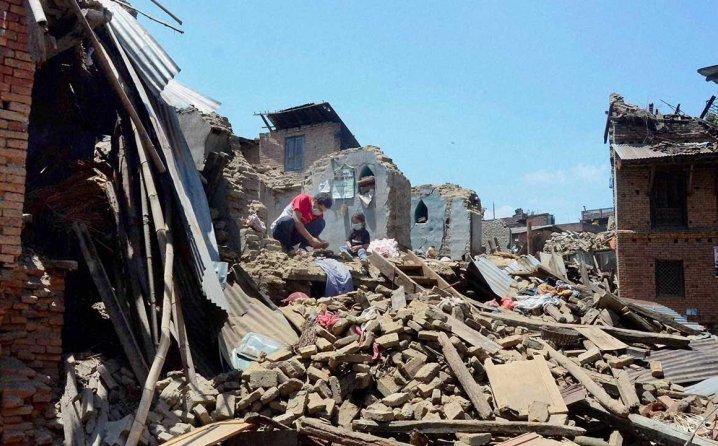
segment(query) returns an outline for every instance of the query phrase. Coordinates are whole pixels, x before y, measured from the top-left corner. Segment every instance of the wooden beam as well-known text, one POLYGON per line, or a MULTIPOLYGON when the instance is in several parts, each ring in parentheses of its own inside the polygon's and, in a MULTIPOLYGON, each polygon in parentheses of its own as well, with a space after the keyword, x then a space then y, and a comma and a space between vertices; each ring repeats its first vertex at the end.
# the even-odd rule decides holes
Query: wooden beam
POLYGON ((384 438, 365 433, 351 431, 340 427, 332 426, 331 424, 311 418, 302 418, 296 423, 299 433, 323 440, 328 441, 332 444, 337 444, 349 446, 411 446, 407 443, 399 442, 389 438, 384 438))
POLYGON ((133 371, 139 382, 144 382, 147 376, 148 370, 142 351, 133 334, 131 326, 118 302, 106 272, 99 258, 94 244, 84 223, 74 222, 73 229, 78 239, 81 250, 96 287, 114 328, 124 352, 133 371))
POLYGON ((378 423, 370 420, 360 419, 352 422, 353 429, 373 433, 408 433, 415 430, 422 433, 443 434, 466 433, 486 433, 506 435, 534 432, 541 435, 554 436, 573 437, 585 434, 585 430, 579 427, 540 422, 510 421, 465 420, 407 421, 396 421, 384 423, 378 423))
POLYGON ((122 86, 119 74, 112 61, 87 20, 76 0, 70 0, 69 2, 72 6, 79 22, 83 28, 87 37, 95 51, 95 53, 105 76, 121 104, 138 130, 142 143, 142 148, 152 160, 159 172, 164 173, 166 169, 149 135, 146 130, 140 117, 122 86))
POLYGON ((438 337, 446 363, 448 364, 453 373, 472 403, 480 418, 485 419, 493 418, 493 412, 481 388, 476 382, 455 348, 445 333, 440 332, 438 337))
POLYGON ((592 394, 603 406, 611 412, 621 417, 627 416, 630 409, 620 402, 610 397, 601 386, 600 386, 585 372, 581 366, 573 362, 573 361, 554 349, 543 341, 539 341, 549 353, 552 358, 562 366, 592 394))
POLYGON ((408 294, 414 294, 424 290, 424 288, 418 284, 411 278, 382 256, 373 252, 368 255, 370 263, 374 266, 388 279, 397 286, 403 286, 405 290, 408 294))
MULTIPOLYGON (((624 341, 644 343, 655 345, 656 344, 668 345, 672 347, 685 348, 689 346, 691 339, 683 336, 661 333, 651 333, 634 330, 615 327, 601 326, 602 330, 624 341)), ((571 324, 554 323, 542 320, 533 319, 515 314, 511 314, 506 312, 498 313, 480 312, 481 315, 490 318, 500 320, 508 325, 517 326, 523 326, 535 330, 540 330, 543 326, 560 327, 574 329, 577 327, 586 326, 590 327, 590 325, 571 324)))

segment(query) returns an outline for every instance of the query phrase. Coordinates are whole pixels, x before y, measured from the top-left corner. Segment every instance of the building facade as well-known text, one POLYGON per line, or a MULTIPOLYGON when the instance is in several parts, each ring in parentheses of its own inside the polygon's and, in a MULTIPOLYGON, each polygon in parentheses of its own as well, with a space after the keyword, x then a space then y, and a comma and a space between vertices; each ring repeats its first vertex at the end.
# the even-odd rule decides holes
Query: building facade
POLYGON ((265 166, 271 166, 285 173, 301 176, 309 166, 321 158, 335 152, 349 148, 359 147, 359 143, 328 102, 317 104, 307 104, 271 113, 260 114, 270 132, 261 133, 259 137, 259 157, 258 164, 265 166))
POLYGON ((718 321, 718 180, 716 165, 718 158, 716 139, 718 128, 704 120, 683 115, 662 115, 627 104, 617 95, 611 95, 606 137, 610 143, 617 236, 617 258, 621 297, 657 301, 703 323, 714 324, 718 321))

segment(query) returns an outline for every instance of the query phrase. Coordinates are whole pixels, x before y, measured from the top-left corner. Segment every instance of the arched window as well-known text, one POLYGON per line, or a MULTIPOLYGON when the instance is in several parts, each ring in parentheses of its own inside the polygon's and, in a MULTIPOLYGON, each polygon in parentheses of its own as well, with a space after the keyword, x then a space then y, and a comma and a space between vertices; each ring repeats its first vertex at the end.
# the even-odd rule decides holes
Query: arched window
POLYGON ((414 214, 414 222, 418 224, 426 223, 428 220, 428 209, 424 202, 420 199, 415 209, 414 214))

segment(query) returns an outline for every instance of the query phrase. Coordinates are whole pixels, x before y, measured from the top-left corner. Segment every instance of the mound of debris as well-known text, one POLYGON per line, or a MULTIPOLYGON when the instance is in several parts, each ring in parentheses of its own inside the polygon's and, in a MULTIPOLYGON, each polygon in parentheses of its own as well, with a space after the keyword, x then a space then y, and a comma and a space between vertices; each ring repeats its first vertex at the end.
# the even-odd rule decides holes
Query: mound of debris
MULTIPOLYGON (((692 347, 697 332, 661 315, 625 302, 607 292, 556 280, 549 275, 517 278, 513 295, 498 302, 481 303, 437 288, 410 294, 390 283, 329 298, 300 297, 283 308, 305 322, 297 345, 259 354, 260 359, 243 370, 230 371, 208 380, 197 375, 193 384, 183 372, 171 372, 156 384, 157 397, 148 416, 143 444, 161 443, 191 432, 196 428, 229 419, 271 419, 275 426, 293 427, 301 438, 327 440, 337 444, 438 444, 473 445, 520 441, 537 444, 550 438, 572 439, 577 444, 620 444, 642 438, 662 444, 682 444, 693 434, 696 444, 709 444, 718 434, 715 428, 717 400, 687 393, 683 387, 664 377, 661 362, 651 356, 692 347), (542 301, 535 305, 525 305, 528 296, 542 301)), ((86 416, 87 394, 106 392, 117 375, 127 390, 114 404, 122 404, 139 390, 129 371, 106 375, 107 366, 77 362, 75 366, 82 384, 80 416, 88 436, 94 429, 92 416, 86 416)), ((111 407, 108 418, 119 439, 129 431, 132 419, 128 412, 111 407)), ((66 392, 63 402, 73 398, 66 392)))
POLYGON ((552 233, 550 238, 546 242, 543 249, 544 252, 556 252, 565 255, 573 254, 579 251, 583 251, 588 252, 600 250, 609 249, 611 239, 616 236, 614 231, 607 231, 598 233, 586 232, 576 232, 569 231, 565 232, 558 232, 552 233))

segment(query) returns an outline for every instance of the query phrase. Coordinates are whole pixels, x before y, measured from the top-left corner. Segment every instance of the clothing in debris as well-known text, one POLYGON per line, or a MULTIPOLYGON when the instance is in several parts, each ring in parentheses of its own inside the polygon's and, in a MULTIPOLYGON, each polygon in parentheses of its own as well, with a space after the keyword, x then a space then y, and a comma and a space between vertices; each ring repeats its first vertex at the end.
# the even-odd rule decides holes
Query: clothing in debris
POLYGON ((325 290, 325 296, 328 297, 344 294, 354 290, 351 274, 349 269, 343 264, 334 259, 322 258, 315 259, 315 264, 321 268, 327 275, 325 290))

